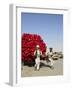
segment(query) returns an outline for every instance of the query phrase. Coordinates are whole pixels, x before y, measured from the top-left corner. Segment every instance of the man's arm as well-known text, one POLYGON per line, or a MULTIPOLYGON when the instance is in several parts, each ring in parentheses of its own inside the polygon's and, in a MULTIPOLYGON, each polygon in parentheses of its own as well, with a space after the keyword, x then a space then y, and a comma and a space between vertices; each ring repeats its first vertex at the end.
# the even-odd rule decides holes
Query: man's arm
POLYGON ((36 52, 35 50, 34 53, 34 57, 36 53, 36 52))

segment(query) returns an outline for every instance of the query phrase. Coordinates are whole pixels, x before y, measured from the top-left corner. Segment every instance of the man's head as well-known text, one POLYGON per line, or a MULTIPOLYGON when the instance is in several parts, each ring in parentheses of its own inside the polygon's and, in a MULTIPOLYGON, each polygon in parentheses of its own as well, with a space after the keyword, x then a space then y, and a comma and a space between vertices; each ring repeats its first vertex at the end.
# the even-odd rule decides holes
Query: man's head
POLYGON ((40 46, 38 45, 36 45, 36 50, 40 49, 40 46))
POLYGON ((53 52, 53 48, 49 48, 49 51, 52 52, 53 52))

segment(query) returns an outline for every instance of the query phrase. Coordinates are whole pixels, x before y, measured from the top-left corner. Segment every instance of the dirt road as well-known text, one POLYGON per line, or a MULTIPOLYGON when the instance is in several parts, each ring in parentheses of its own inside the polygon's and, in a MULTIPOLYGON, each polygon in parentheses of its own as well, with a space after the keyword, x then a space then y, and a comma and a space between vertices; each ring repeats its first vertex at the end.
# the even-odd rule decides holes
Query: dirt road
POLYGON ((63 75, 63 60, 61 59, 57 60, 55 60, 54 65, 54 69, 52 68, 50 68, 50 61, 48 64, 44 61, 42 61, 42 63, 41 67, 39 71, 35 71, 34 68, 35 67, 23 66, 23 67, 21 71, 21 75, 22 77, 26 77, 39 76, 52 76, 59 75, 63 75))

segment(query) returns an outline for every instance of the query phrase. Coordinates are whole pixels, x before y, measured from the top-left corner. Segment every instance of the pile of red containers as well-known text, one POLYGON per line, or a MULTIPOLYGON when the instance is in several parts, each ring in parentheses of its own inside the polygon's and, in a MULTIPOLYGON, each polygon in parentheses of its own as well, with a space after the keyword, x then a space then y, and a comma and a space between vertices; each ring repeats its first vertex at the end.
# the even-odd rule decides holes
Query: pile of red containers
POLYGON ((46 50, 46 45, 42 39, 40 35, 34 34, 23 33, 22 36, 21 45, 22 43, 21 48, 21 55, 22 57, 21 58, 23 62, 31 63, 35 60, 34 56, 34 52, 37 44, 38 46, 39 44, 40 48, 41 52, 42 50, 42 54, 44 54, 46 50))

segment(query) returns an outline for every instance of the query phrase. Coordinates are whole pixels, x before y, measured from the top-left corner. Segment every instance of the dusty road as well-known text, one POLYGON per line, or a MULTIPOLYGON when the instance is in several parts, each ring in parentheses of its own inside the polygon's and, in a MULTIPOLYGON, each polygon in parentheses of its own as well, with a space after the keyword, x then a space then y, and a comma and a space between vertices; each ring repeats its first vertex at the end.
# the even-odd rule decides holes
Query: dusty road
POLYGON ((50 68, 50 61, 48 64, 44 61, 42 61, 42 65, 39 71, 35 71, 34 68, 35 67, 23 66, 23 67, 21 71, 21 75, 22 77, 26 77, 39 76, 52 76, 59 75, 63 75, 63 60, 61 59, 57 60, 55 60, 54 63, 54 69, 50 68))

